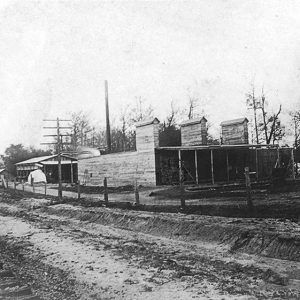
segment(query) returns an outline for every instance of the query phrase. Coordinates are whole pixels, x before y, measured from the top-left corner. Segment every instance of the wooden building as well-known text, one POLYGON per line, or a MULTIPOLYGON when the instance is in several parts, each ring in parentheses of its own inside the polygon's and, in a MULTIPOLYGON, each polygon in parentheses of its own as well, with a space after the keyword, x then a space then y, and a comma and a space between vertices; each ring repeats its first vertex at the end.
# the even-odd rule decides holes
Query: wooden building
POLYGON ((246 118, 238 118, 240 119, 236 119, 222 122, 221 124, 222 136, 222 144, 227 145, 232 145, 249 144, 248 135, 248 119, 246 118))
MULTIPOLYGON (((47 182, 52 183, 58 183, 58 164, 57 153, 56 155, 44 156, 32 158, 15 164, 17 173, 17 180, 27 180, 28 176, 31 171, 41 168, 45 174, 47 179, 47 182)), ((77 182, 77 176, 78 172, 77 159, 66 155, 61 155, 62 177, 62 182, 70 183, 77 182)))
POLYGON ((206 145, 207 143, 207 124, 206 126, 207 121, 203 116, 202 118, 196 119, 187 120, 181 124, 181 142, 182 146, 206 145))
POLYGON ((228 144, 218 145, 206 145, 207 134, 206 130, 206 119, 191 120, 181 126, 183 142, 181 146, 159 147, 159 122, 157 118, 136 124, 136 151, 109 154, 78 160, 78 177, 85 185, 103 185, 103 180, 106 176, 109 186, 119 186, 133 184, 136 179, 140 185, 162 185, 179 184, 179 174, 183 174, 184 183, 200 184, 205 183, 224 183, 244 181, 244 168, 249 167, 251 172, 255 172, 255 179, 259 181, 271 178, 273 169, 277 165, 293 165, 293 157, 291 148, 282 149, 275 145, 253 145, 247 144, 246 126, 247 122, 245 118, 222 124, 229 128, 238 128, 238 133, 233 133, 232 139, 224 133, 228 144), (235 140, 238 144, 229 144, 235 140))

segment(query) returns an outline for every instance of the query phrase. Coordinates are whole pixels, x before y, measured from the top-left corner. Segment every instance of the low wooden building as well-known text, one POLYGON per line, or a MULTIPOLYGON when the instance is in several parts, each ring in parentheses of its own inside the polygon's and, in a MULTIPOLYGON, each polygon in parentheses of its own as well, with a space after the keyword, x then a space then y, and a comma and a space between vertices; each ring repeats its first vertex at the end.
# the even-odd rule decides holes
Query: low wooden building
MULTIPOLYGON (((52 183, 58 183, 58 155, 43 156, 33 158, 20 162, 16 163, 17 180, 21 181, 22 180, 26 180, 31 171, 41 168, 45 174, 47 179, 47 182, 52 183)), ((63 182, 70 183, 77 182, 77 177, 78 172, 77 159, 66 155, 61 155, 62 180, 63 182)))
POLYGON ((159 147, 159 122, 157 118, 136 124, 136 145, 137 151, 108 154, 84 159, 78 159, 78 177, 85 185, 102 185, 105 176, 110 186, 117 186, 133 184, 136 179, 140 185, 160 185, 179 184, 180 173, 185 183, 199 184, 204 183, 224 183, 244 181, 244 168, 249 167, 251 172, 255 172, 255 179, 259 181, 271 178, 273 169, 277 165, 293 166, 292 149, 286 147, 282 149, 275 145, 251 145, 247 143, 246 126, 247 121, 244 117, 238 121, 226 123, 225 126, 243 128, 238 134, 239 138, 236 145, 229 144, 236 138, 227 140, 228 145, 205 145, 206 133, 206 119, 191 120, 181 126, 183 141, 181 146, 159 147), (191 135, 186 131, 192 131, 191 135))

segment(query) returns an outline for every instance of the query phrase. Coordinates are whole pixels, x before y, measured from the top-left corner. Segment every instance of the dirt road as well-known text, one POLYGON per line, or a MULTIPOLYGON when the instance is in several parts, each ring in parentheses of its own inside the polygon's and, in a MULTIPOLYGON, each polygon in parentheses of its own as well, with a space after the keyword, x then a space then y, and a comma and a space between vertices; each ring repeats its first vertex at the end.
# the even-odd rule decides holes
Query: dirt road
POLYGON ((14 199, 9 195, 3 194, 0 203, 0 261, 3 265, 4 270, 12 270, 20 282, 29 285, 34 293, 42 299, 300 299, 300 259, 299 255, 300 225, 286 220, 279 221, 254 219, 245 219, 142 212, 103 208, 85 208, 62 204, 48 206, 50 201, 43 199, 26 198, 14 199))

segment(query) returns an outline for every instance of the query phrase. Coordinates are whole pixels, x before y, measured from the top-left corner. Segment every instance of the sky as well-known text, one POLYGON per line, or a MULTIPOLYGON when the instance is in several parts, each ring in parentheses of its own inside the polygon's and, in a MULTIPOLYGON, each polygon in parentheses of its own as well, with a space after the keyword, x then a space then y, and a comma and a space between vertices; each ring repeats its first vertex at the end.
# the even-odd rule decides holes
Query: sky
POLYGON ((134 103, 140 96, 155 108, 154 114, 162 121, 167 114, 172 100, 179 105, 186 105, 190 94, 197 96, 207 115, 213 133, 217 138, 221 121, 252 115, 245 107, 245 96, 253 83, 258 92, 264 87, 269 105, 269 111, 275 111, 281 103, 285 113, 300 104, 300 2, 287 0, 257 1, 253 0, 167 1, 37 1, 18 1, 0 0, 0 154, 11 144, 19 143, 41 147, 40 143, 45 141, 42 136, 49 133, 42 129, 44 118, 68 118, 70 113, 82 110, 88 113, 92 123, 97 126, 105 125, 104 80, 108 80, 111 118, 114 123, 122 108, 134 103))

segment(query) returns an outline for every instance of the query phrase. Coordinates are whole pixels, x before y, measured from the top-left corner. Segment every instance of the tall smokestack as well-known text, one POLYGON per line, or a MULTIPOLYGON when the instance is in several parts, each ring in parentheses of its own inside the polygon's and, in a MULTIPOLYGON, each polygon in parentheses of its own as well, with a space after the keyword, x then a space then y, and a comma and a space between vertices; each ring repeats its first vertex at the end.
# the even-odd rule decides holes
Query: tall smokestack
POLYGON ((106 132, 107 148, 109 153, 111 150, 111 139, 110 128, 109 113, 108 96, 108 83, 106 79, 105 82, 105 96, 106 114, 106 132))

